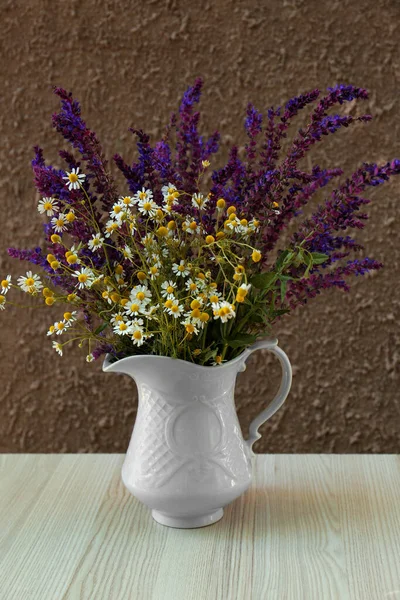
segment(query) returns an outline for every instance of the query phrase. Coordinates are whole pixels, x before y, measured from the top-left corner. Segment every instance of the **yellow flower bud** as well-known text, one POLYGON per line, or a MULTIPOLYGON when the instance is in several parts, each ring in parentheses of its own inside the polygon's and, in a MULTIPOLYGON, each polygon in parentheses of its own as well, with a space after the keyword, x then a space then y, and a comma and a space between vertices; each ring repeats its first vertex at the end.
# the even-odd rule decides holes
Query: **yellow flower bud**
POLYGON ((205 323, 210 319, 210 315, 208 313, 204 312, 203 311, 200 315, 200 321, 205 323))
POLYGON ((168 234, 168 228, 163 226, 161 227, 159 227, 156 232, 158 236, 163 237, 167 236, 168 234))
POLYGON ((173 304, 173 301, 170 299, 168 299, 164 304, 165 307, 167 308, 171 308, 173 304))
POLYGON ((161 209, 157 209, 156 214, 156 219, 160 220, 163 219, 164 215, 163 211, 161 209))
POLYGON ((278 208, 279 206, 279 205, 275 200, 272 204, 272 205, 274 208, 278 208))
POLYGON ((205 276, 204 273, 200 272, 201 273, 198 273, 196 277, 204 281, 205 280, 205 276))
POLYGON ((212 244, 215 240, 215 238, 211 235, 207 235, 205 239, 206 243, 208 244, 212 244))
POLYGON ((55 260, 50 263, 51 268, 55 270, 59 268, 60 264, 59 261, 55 260))
POLYGON ((201 314, 201 312, 198 308, 194 308, 196 309, 192 310, 191 315, 192 318, 200 318, 201 314))
POLYGON ((54 292, 48 288, 44 288, 42 292, 44 297, 50 297, 54 296, 54 292))
POLYGON ((77 255, 73 254, 70 254, 66 259, 68 264, 74 264, 76 263, 78 259, 77 255))
POLYGON ((50 306, 54 304, 55 300, 53 296, 49 297, 46 297, 45 300, 46 305, 50 306))
POLYGON ((67 321, 71 319, 72 315, 72 313, 70 312, 65 312, 63 316, 66 321, 67 319, 67 321))
POLYGON ((217 201, 216 205, 219 210, 223 210, 224 209, 226 205, 226 201, 222 198, 221 198, 217 201))
POLYGON ((233 280, 236 281, 240 281, 242 279, 242 275, 238 273, 235 273, 233 276, 233 280))
POLYGON ((54 255, 52 254, 48 254, 46 258, 47 258, 47 260, 51 265, 51 262, 55 261, 56 259, 54 255))
POLYGON ((243 226, 247 226, 248 224, 248 223, 247 219, 244 219, 244 218, 240 220, 240 224, 243 226))
POLYGON ((66 214, 66 220, 70 223, 72 223, 75 219, 75 214, 72 212, 70 212, 66 214))
POLYGON ((262 256, 260 252, 256 250, 254 250, 251 256, 254 263, 255 262, 259 262, 261 260, 261 256, 262 256))
POLYGON ((60 243, 61 241, 61 237, 57 234, 52 234, 50 240, 54 243, 60 243))
POLYGON ((118 303, 120 300, 120 296, 119 294, 114 292, 115 293, 112 293, 110 297, 111 299, 114 303, 118 303))
POLYGON ((223 238, 225 237, 225 233, 221 231, 219 231, 216 235, 216 239, 218 240, 223 238))
POLYGON ((129 300, 128 298, 122 298, 120 301, 120 305, 124 307, 125 307, 129 300))
POLYGON ((193 309, 196 309, 200 307, 201 306, 201 302, 200 302, 196 299, 195 299, 190 303, 190 307, 193 309))
POLYGON ((173 220, 172 220, 168 222, 167 227, 170 230, 174 230, 176 227, 176 222, 173 220))
POLYGON ((236 213, 236 208, 235 206, 231 206, 227 209, 227 213, 229 216, 235 213, 236 213))
POLYGON ((146 280, 146 275, 143 271, 139 271, 137 274, 137 279, 138 277, 139 281, 143 281, 146 280))
POLYGON ((236 296, 236 301, 239 303, 243 303, 245 301, 245 297, 238 294, 236 296))

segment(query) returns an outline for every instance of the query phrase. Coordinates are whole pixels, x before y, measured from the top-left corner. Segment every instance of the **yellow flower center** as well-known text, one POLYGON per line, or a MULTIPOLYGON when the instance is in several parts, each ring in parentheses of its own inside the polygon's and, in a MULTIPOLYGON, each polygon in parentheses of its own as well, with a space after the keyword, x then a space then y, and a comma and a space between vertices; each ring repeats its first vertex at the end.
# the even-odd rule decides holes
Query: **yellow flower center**
POLYGON ((173 305, 173 301, 170 299, 168 299, 164 304, 165 307, 167 308, 171 308, 173 305))
POLYGON ((205 239, 206 243, 208 244, 212 244, 215 240, 215 238, 211 235, 207 235, 205 239))
POLYGON ((144 281, 146 278, 146 274, 143 272, 141 271, 137 273, 137 277, 140 281, 144 281))
POLYGON ((140 306, 138 305, 140 304, 134 303, 132 304, 131 304, 130 308, 131 312, 135 312, 139 311, 140 306))
POLYGON ((237 293, 237 295, 245 297, 247 294, 248 293, 247 289, 242 288, 238 288, 237 293))
POLYGON ((210 297, 210 302, 213 303, 218 303, 219 299, 217 295, 213 295, 211 296, 210 297))
POLYGON ((43 208, 47 211, 52 210, 53 208, 53 206, 51 202, 45 202, 43 206, 43 208))
POLYGON ((192 282, 189 287, 190 289, 190 291, 194 291, 198 288, 197 287, 196 283, 192 282))
POLYGON ((163 237, 167 236, 168 232, 168 229, 165 227, 163 226, 158 228, 157 233, 160 237, 163 237))
POLYGON ((241 218, 240 223, 243 226, 247 226, 248 224, 248 223, 247 219, 242 219, 241 218))
POLYGON ((190 306, 192 309, 196 309, 200 307, 201 306, 201 302, 196 299, 195 299, 191 302, 190 306))
POLYGON ((74 264, 76 263, 78 259, 77 255, 73 254, 69 254, 69 256, 67 258, 67 263, 70 264, 74 264))
POLYGON ((150 273, 154 275, 155 273, 156 275, 158 271, 158 267, 157 266, 153 266, 151 267, 150 268, 150 273))
POLYGON ((229 221, 233 222, 234 221, 236 220, 236 215, 233 213, 232 212, 229 216, 229 221))
POLYGON ((189 228, 193 231, 195 231, 197 228, 197 223, 194 221, 189 224, 189 228))
POLYGON ((115 317, 115 321, 117 322, 121 322, 123 319, 122 315, 116 315, 115 317))
POLYGON ((114 303, 118 303, 120 300, 120 295, 117 293, 112 293, 110 297, 111 299, 114 303))
POLYGON ((52 334, 55 330, 55 329, 54 325, 51 325, 49 328, 49 330, 52 334))
POLYGON ((236 207, 234 206, 230 206, 227 211, 227 214, 230 215, 234 213, 236 213, 236 207))
POLYGON ((64 323, 63 322, 59 322, 58 324, 57 322, 57 329, 60 331, 64 329, 65 327, 64 323))
POLYGON ((124 307, 128 303, 128 299, 127 298, 123 298, 122 300, 121 298, 120 305, 124 307))
POLYGON ((70 223, 72 223, 75 219, 75 214, 71 212, 70 212, 66 214, 66 220, 70 223))
POLYGON ((195 327, 191 324, 187 324, 186 327, 186 331, 189 333, 194 333, 195 329, 195 327))
POLYGON ((179 265, 178 267, 178 271, 182 272, 185 271, 185 265, 179 265))
POLYGON ((136 298, 140 301, 143 301, 145 298, 145 293, 141 291, 140 291, 136 294, 136 298))
POLYGON ((222 362, 222 357, 221 355, 217 355, 215 358, 215 362, 218 364, 221 364, 222 362))
POLYGON ((179 306, 176 304, 172 304, 172 307, 171 305, 170 310, 174 313, 178 312, 179 310, 179 306))
POLYGON ((103 293, 102 291, 102 297, 103 299, 107 299, 109 296, 109 295, 108 291, 104 291, 103 293))
POLYGON ((10 282, 7 280, 2 280, 1 283, 1 287, 7 289, 10 287, 10 282))
POLYGON ((207 313, 203 312, 202 314, 201 312, 200 319, 202 322, 206 322, 210 319, 210 315, 207 313))
POLYGON ((69 321, 72 317, 72 313, 70 312, 65 312, 63 316, 65 320, 69 321))
POLYGON ((68 176, 69 181, 72 183, 74 183, 78 181, 78 176, 74 173, 70 173, 68 176))
POLYGON ((57 219, 56 222, 56 226, 59 227, 63 227, 64 225, 64 220, 62 219, 57 219))
POLYGON ((143 209, 146 211, 150 211, 152 206, 151 202, 145 202, 143 205, 143 209))
POLYGON ((88 275, 84 273, 80 273, 78 277, 78 281, 81 283, 85 283, 87 281, 88 277, 88 275))
POLYGON ((198 273, 197 278, 203 280, 203 281, 205 280, 205 276, 204 273, 200 273, 202 272, 198 273))
POLYGON ((255 250, 254 250, 252 254, 252 260, 255 262, 259 262, 261 259, 261 253, 259 251, 255 250))
POLYGON ((114 205, 113 210, 115 214, 119 214, 122 210, 122 208, 118 205, 114 205))
POLYGON ((61 238, 60 236, 56 234, 52 234, 50 240, 54 243, 59 243, 61 242, 61 238))
POLYGON ((121 322, 119 325, 119 329, 120 331, 124 331, 128 329, 128 327, 126 323, 125 322, 121 322))
POLYGON ((167 290, 166 290, 168 294, 172 294, 174 291, 174 287, 169 285, 167 288, 167 290))
POLYGON ((60 264, 57 260, 50 263, 52 264, 50 265, 53 270, 55 270, 59 268, 60 264))
POLYGON ((52 254, 48 254, 47 257, 46 256, 48 262, 50 263, 55 260, 56 260, 54 255, 52 254))
POLYGON ((4 304, 6 299, 5 300, 5 296, 4 295, 0 295, 0 304, 4 304))
POLYGON ((171 230, 175 229, 176 225, 175 220, 174 222, 173 220, 168 222, 167 227, 170 231, 171 230))
POLYGON ((139 195, 140 200, 142 200, 146 199, 147 195, 145 192, 140 192, 139 195))
POLYGON ((225 208, 226 204, 225 200, 223 198, 219 198, 221 199, 218 199, 217 204, 216 202, 217 208, 221 210, 225 208))
POLYGON ((123 266, 121 265, 117 265, 115 268, 115 273, 120 275, 121 274, 123 273, 123 266))
POLYGON ((30 287, 34 285, 35 282, 33 278, 27 278, 26 281, 26 285, 30 287))
POLYGON ((225 237, 225 233, 221 231, 217 233, 216 236, 217 239, 221 239, 225 237))
POLYGON ((142 334, 140 330, 136 330, 133 334, 133 338, 136 340, 138 340, 142 339, 142 334))
POLYGON ((123 202, 125 205, 129 205, 131 201, 130 197, 125 197, 123 198, 123 202))
POLYGON ((192 318, 200 318, 201 314, 201 312, 198 308, 194 308, 196 309, 192 310, 191 315, 192 318))

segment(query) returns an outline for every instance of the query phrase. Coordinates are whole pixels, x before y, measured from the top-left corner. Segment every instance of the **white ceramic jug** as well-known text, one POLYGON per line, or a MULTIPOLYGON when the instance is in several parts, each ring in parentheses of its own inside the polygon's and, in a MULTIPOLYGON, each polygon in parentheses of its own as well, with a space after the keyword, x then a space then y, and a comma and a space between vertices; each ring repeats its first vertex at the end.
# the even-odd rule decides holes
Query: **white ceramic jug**
POLYGON ((140 355, 128 357, 113 363, 106 356, 103 371, 128 374, 136 381, 139 394, 138 413, 122 471, 122 479, 128 490, 151 509, 153 518, 161 524, 173 527, 190 528, 205 526, 218 521, 223 515, 223 507, 242 494, 250 486, 252 470, 251 464, 252 446, 260 436, 257 429, 279 409, 289 393, 292 376, 291 366, 287 356, 278 346, 277 339, 258 341, 235 359, 220 366, 201 366, 188 362, 161 356, 140 355), (259 349, 266 349, 274 353, 280 360, 283 375, 279 391, 271 403, 251 422, 248 441, 243 439, 234 404, 234 390, 237 373, 246 369, 245 363, 251 353, 259 349))

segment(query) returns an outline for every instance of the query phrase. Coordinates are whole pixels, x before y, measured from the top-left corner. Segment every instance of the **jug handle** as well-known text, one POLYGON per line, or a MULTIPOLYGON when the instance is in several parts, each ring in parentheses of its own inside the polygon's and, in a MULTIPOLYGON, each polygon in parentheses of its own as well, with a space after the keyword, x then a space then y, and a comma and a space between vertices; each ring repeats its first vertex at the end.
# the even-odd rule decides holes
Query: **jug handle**
POLYGON ((282 368, 282 377, 280 387, 274 398, 271 402, 251 423, 249 427, 249 436, 245 443, 249 450, 251 455, 255 455, 252 449, 253 444, 262 437, 258 430, 260 426, 264 423, 282 406, 288 395, 291 387, 292 379, 292 370, 290 362, 286 354, 278 345, 278 339, 267 339, 258 341, 244 351, 244 359, 242 363, 241 371, 245 371, 246 367, 245 362, 253 352, 262 349, 267 349, 278 357, 282 368))

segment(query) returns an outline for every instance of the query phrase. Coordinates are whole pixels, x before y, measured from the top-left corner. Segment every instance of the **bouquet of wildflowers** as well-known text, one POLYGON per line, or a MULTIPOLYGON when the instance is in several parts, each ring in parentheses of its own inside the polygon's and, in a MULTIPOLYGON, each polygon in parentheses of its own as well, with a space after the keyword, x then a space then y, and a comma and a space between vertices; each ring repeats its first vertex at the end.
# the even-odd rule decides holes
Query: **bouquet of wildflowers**
POLYGON ((381 268, 381 263, 369 258, 344 259, 363 248, 348 232, 363 227, 367 214, 360 209, 370 201, 362 195, 367 186, 377 186, 400 172, 400 159, 381 165, 365 163, 333 191, 309 218, 301 220, 285 248, 275 248, 282 232, 318 190, 342 174, 342 169, 323 169, 315 165, 310 172, 301 169, 299 163, 311 146, 327 135, 357 122, 366 123, 371 117, 327 113, 332 106, 368 97, 365 89, 343 84, 330 89, 321 99, 319 89, 291 99, 284 108, 269 109, 265 117, 249 104, 245 124, 248 140, 242 158, 237 147, 231 149, 227 165, 210 173, 210 157, 218 151, 219 133, 206 139, 198 134, 199 112, 194 109, 200 98, 202 83, 199 79, 183 95, 178 114, 173 114, 162 139, 153 146, 143 130, 131 130, 137 139, 138 160, 129 166, 118 154, 113 159, 127 181, 125 189, 118 192, 96 136, 83 121, 79 103, 60 87, 54 90, 61 101, 61 111, 53 115, 53 126, 73 147, 75 154, 62 150, 59 154, 66 165, 62 170, 46 164, 41 149, 37 146, 32 164, 39 197, 38 210, 45 219, 45 247, 28 250, 9 249, 10 255, 40 267, 41 275, 29 271, 13 284, 10 274, 0 284, 0 310, 9 303, 8 291, 13 287, 38 298, 48 306, 59 306, 59 319, 50 325, 47 334, 54 338, 53 347, 61 356, 68 343, 78 341, 90 362, 107 352, 116 359, 135 354, 167 355, 204 365, 218 365, 239 355, 244 348, 268 332, 275 321, 332 285, 348 291, 348 277, 381 268), (281 146, 292 118, 302 109, 314 103, 309 124, 293 140, 284 158, 279 160, 281 146))

